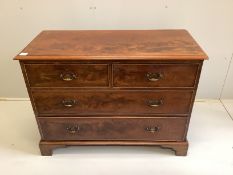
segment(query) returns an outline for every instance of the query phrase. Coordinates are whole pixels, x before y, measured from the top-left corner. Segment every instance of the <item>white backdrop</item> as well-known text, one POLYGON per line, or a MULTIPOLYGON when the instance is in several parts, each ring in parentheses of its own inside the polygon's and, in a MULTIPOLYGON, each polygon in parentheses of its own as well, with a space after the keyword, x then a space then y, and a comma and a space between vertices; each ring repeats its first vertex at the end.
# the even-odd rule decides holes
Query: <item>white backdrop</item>
POLYGON ((198 93, 198 98, 219 98, 223 88, 222 98, 233 98, 233 62, 230 62, 233 51, 233 0, 39 0, 0 0, 0 97, 27 97, 26 89, 23 80, 19 65, 17 61, 12 61, 12 58, 32 39, 42 30, 49 29, 179 29, 183 28, 188 30, 207 53, 210 59, 205 62, 202 73, 198 93))

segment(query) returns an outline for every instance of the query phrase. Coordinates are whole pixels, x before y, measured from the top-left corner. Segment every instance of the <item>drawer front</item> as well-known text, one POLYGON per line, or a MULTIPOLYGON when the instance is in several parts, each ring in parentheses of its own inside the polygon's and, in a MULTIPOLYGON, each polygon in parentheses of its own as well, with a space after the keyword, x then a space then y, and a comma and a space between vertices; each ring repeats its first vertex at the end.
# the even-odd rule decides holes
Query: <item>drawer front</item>
POLYGON ((34 102, 39 115, 73 115, 77 116, 86 115, 141 115, 166 114, 188 114, 190 109, 193 92, 192 90, 180 91, 182 90, 165 90, 143 91, 108 91, 104 90, 95 92, 96 91, 90 91, 66 90, 61 91, 55 90, 41 90, 39 91, 32 91, 34 102))
POLYGON ((47 140, 133 140, 168 141, 180 141, 184 139, 184 135, 186 127, 187 118, 177 117, 173 117, 171 118, 39 118, 39 122, 41 127, 42 133, 42 139, 47 140))
POLYGON ((32 87, 108 87, 109 85, 108 66, 107 64, 95 64, 97 65, 91 64, 25 64, 26 72, 29 81, 29 85, 32 87))
POLYGON ((194 87, 196 81, 198 69, 198 64, 114 64, 113 67, 113 86, 118 87, 194 87))

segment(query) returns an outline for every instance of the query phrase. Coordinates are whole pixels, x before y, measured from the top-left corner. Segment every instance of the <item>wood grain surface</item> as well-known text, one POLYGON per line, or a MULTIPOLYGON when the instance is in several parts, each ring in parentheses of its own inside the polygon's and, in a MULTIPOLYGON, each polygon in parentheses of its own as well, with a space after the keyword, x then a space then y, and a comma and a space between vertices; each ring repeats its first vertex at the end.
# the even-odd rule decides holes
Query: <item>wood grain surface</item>
POLYGON ((72 89, 66 90, 55 90, 51 89, 49 90, 36 90, 32 91, 32 94, 38 115, 49 116, 55 116, 59 115, 62 116, 66 115, 81 116, 118 115, 131 115, 129 116, 141 115, 170 114, 181 114, 188 115, 190 111, 191 103, 194 91, 190 90, 161 90, 127 91, 95 90, 76 90, 72 89), (70 106, 67 107, 64 103, 64 101, 70 102, 70 106))
POLYGON ((14 59, 23 60, 64 60, 68 59, 72 60, 88 60, 86 59, 103 60, 109 59, 116 60, 123 60, 131 58, 137 60, 152 59, 150 60, 167 59, 177 59, 175 60, 183 59, 200 60, 207 59, 207 56, 200 47, 186 30, 112 30, 86 31, 78 30, 76 31, 44 31, 39 34, 26 48, 22 50, 21 54, 17 55, 14 59))
POLYGON ((47 64, 26 64, 25 67, 30 87, 108 87, 109 85, 109 74, 108 65, 103 63, 104 64, 47 64), (69 80, 65 82, 65 78, 69 78, 69 80))
POLYGON ((42 139, 51 140, 130 140, 167 141, 184 141, 185 127, 188 118, 177 117, 173 118, 94 118, 88 117, 90 118, 38 118, 41 125, 43 135, 42 139), (155 128, 157 129, 153 132, 149 129, 153 129, 155 128))

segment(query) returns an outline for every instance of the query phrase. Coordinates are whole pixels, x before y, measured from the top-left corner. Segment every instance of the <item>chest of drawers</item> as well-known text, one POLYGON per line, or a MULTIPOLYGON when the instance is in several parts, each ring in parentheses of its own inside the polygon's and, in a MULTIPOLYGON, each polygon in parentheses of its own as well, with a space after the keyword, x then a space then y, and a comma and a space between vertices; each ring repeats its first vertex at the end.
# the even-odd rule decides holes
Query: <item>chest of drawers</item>
POLYGON ((208 59, 206 55, 186 30, 128 30, 126 31, 42 31, 15 59, 20 61, 22 70, 38 126, 41 135, 40 148, 42 155, 52 155, 53 148, 78 145, 138 145, 159 146, 163 148, 169 148, 175 151, 176 155, 187 155, 188 143, 186 138, 194 100, 197 88, 203 60, 208 59))

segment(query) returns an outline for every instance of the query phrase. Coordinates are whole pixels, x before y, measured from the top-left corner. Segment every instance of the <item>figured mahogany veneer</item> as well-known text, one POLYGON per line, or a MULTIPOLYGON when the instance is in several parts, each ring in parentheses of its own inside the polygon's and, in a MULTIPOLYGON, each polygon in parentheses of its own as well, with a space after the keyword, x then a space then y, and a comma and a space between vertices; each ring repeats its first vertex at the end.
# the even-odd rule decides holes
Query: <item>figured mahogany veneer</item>
POLYGON ((141 88, 150 87, 159 87, 163 88, 168 87, 191 87, 191 88, 195 86, 196 79, 196 75, 198 71, 198 68, 199 64, 114 64, 113 67, 113 86, 116 87, 143 87, 141 88), (153 75, 154 74, 159 76, 157 82, 151 81, 149 79, 151 75, 153 75))
POLYGON ((19 60, 41 135, 40 148, 42 155, 52 155, 52 149, 76 145, 138 145, 159 146, 163 148, 169 148, 175 151, 177 155, 187 155, 188 143, 186 139, 188 128, 203 61, 207 56, 186 30, 129 30, 118 31, 42 31, 15 59, 19 60))
POLYGON ((73 118, 40 118, 39 120, 42 130, 42 139, 45 140, 125 140, 148 141, 183 141, 185 137, 185 128, 187 122, 187 118, 177 117, 165 118, 150 118, 146 117, 142 118, 95 118, 91 117, 85 118, 80 118, 77 117, 73 118))
POLYGON ((21 52, 28 53, 26 56, 17 54, 16 59, 23 60, 92 60, 126 60, 130 59, 137 60, 160 60, 191 60, 202 60, 207 59, 207 56, 200 47, 186 30, 101 30, 94 30, 86 31, 88 30, 70 31, 47 31, 43 31, 21 52))
POLYGON ((84 64, 86 65, 80 64, 26 64, 25 67, 27 74, 29 82, 30 87, 51 87, 51 85, 55 87, 109 87, 108 66, 107 64, 84 64), (69 76, 71 80, 65 81, 65 78, 69 78, 67 77, 69 76))
POLYGON ((123 90, 119 91, 115 90, 55 90, 33 90, 32 93, 36 109, 36 111, 39 116, 50 115, 55 115, 53 116, 62 115, 97 115, 101 116, 106 115, 131 115, 129 116, 142 115, 169 114, 181 114, 188 115, 191 109, 192 99, 195 91, 189 90, 145 90, 141 91, 129 90, 123 90))

